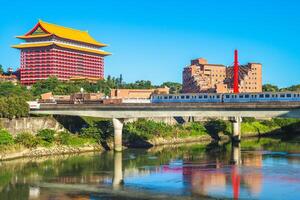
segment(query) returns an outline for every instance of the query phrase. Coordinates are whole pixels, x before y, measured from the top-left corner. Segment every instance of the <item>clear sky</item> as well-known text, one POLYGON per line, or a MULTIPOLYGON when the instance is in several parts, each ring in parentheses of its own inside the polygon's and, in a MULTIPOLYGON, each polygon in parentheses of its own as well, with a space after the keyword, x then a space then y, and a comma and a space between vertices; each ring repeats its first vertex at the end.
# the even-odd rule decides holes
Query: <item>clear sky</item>
POLYGON ((233 64, 233 52, 236 47, 239 51, 241 64, 249 62, 259 62, 263 64, 263 82, 276 84, 282 87, 300 83, 300 1, 286 0, 140 0, 87 0, 83 1, 71 0, 60 0, 42 1, 24 0, 20 1, 12 0, 1 0, 0 32, 0 62, 5 68, 11 65, 15 68, 19 66, 19 51, 9 47, 21 41, 13 36, 24 34, 36 24, 38 19, 81 30, 87 30, 97 40, 110 45, 103 49, 114 54, 105 58, 105 75, 118 76, 122 74, 125 81, 130 82, 143 79, 150 80, 155 84, 159 84, 165 81, 172 81, 181 82, 182 68, 189 64, 190 60, 199 57, 204 57, 211 63, 229 65, 233 64))

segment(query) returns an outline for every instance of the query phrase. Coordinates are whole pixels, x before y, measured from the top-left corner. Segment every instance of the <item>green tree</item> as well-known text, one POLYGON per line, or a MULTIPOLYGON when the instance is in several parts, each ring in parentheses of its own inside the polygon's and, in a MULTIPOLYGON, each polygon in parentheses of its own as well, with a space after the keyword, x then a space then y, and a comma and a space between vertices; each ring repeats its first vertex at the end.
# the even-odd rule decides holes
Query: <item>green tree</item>
POLYGON ((270 84, 265 84, 262 86, 262 90, 265 92, 278 92, 279 90, 278 86, 270 84))
POLYGON ((170 91, 169 90, 170 94, 177 94, 181 92, 182 88, 182 84, 175 82, 165 82, 160 86, 163 87, 167 87, 171 90, 170 91))
POLYGON ((48 79, 39 81, 32 85, 32 90, 31 88, 32 93, 34 96, 38 96, 44 93, 51 92, 53 92, 56 87, 61 84, 59 80, 55 77, 49 77, 48 79))
POLYGON ((300 90, 300 84, 296 85, 293 85, 289 87, 285 88, 282 88, 281 91, 290 91, 299 92, 300 90))
POLYGON ((26 89, 26 87, 19 85, 14 85, 13 83, 9 82, 0 82, 0 97, 4 97, 15 96, 19 96, 25 99, 25 100, 29 100, 32 99, 32 96, 29 90, 26 89))
POLYGON ((2 75, 4 71, 3 67, 0 63, 0 75, 2 75))

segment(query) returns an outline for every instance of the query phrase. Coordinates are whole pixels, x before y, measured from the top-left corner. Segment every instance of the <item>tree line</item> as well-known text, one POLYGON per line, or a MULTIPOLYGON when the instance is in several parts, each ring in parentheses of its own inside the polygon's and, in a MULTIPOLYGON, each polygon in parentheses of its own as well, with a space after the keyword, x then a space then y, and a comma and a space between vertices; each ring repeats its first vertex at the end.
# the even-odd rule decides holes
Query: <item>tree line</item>
MULTIPOLYGON (((123 79, 122 75, 116 77, 109 76, 105 79, 97 81, 96 83, 92 83, 87 81, 81 81, 67 82, 58 80, 56 77, 49 77, 48 79, 39 81, 34 84, 29 88, 22 86, 19 84, 15 84, 8 82, 0 82, 0 117, 10 118, 19 117, 23 117, 28 116, 29 111, 27 106, 26 101, 33 100, 39 98, 42 93, 51 92, 56 95, 68 95, 79 92, 80 92, 82 87, 85 92, 91 93, 95 93, 99 92, 104 93, 107 97, 110 93, 110 90, 119 88, 136 89, 154 89, 160 87, 170 87, 170 93, 173 94, 180 93, 182 88, 182 84, 174 82, 165 82, 160 85, 154 85, 151 81, 147 80, 139 80, 132 83, 126 83, 123 79)), ((263 87, 263 91, 269 92, 290 91, 300 91, 300 85, 295 85, 285 88, 279 88, 278 86, 270 84, 264 84, 263 87)))
POLYGON ((287 87, 279 88, 278 86, 270 84, 264 84, 262 88, 263 91, 266 92, 283 92, 287 91, 300 92, 300 84, 289 86, 291 87, 287 87))

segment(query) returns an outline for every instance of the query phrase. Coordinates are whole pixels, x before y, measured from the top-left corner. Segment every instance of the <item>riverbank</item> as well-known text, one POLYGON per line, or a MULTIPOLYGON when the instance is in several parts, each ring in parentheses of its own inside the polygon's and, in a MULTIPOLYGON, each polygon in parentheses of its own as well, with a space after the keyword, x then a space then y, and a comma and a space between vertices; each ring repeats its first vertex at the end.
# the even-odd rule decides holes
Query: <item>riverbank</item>
MULTIPOLYGON (((14 135, 3 129, 0 129, 0 160, 6 160, 24 157, 34 157, 55 155, 64 154, 70 154, 95 151, 98 152, 113 149, 113 129, 111 121, 95 118, 86 117, 81 119, 82 125, 78 132, 74 133, 69 132, 65 129, 58 131, 47 129, 40 130, 35 133, 19 133, 14 135)), ((196 142, 200 144, 215 141, 229 141, 231 134, 231 123, 227 121, 213 119, 203 122, 191 122, 184 124, 171 125, 166 123, 142 119, 133 122, 129 122, 124 125, 123 132, 123 144, 124 148, 149 148, 157 146, 192 143, 196 142)), ((300 120, 296 119, 284 119, 256 120, 252 118, 243 118, 242 127, 242 138, 261 137, 284 138, 296 138, 299 142, 300 124, 300 120)), ((70 124, 70 120, 67 120, 70 124)))
POLYGON ((13 150, 12 148, 8 150, 0 152, 0 161, 11 160, 21 158, 25 158, 30 157, 30 158, 46 156, 64 155, 71 154, 77 154, 89 152, 100 152, 104 151, 103 147, 100 145, 95 145, 84 146, 82 147, 62 146, 44 147, 39 147, 32 149, 25 148, 21 146, 15 147, 13 150))

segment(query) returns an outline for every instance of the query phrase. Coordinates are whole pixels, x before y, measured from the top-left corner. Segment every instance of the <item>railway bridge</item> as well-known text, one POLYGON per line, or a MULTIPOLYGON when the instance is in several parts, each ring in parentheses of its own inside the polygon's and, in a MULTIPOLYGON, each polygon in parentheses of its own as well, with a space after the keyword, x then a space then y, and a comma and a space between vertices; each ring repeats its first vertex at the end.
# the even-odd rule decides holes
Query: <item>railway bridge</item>
POLYGON ((241 125, 242 117, 267 118, 281 117, 282 118, 300 118, 300 102, 254 102, 250 103, 172 103, 140 104, 113 104, 109 105, 99 104, 40 104, 39 109, 31 109, 30 114, 65 115, 99 117, 112 119, 114 128, 114 151, 122 151, 122 132, 124 120, 132 118, 165 117, 227 117, 233 123, 233 131, 232 138, 239 141, 241 137, 241 125))

